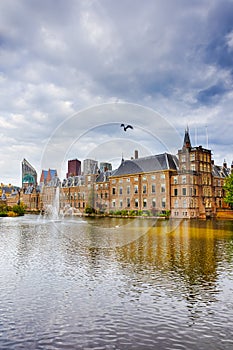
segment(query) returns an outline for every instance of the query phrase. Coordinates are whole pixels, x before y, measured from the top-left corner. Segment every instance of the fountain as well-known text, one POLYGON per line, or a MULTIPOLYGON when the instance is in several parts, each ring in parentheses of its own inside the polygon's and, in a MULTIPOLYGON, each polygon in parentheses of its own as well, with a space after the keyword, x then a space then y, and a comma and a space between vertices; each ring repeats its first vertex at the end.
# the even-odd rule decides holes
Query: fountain
POLYGON ((54 221, 60 221, 60 215, 59 217, 60 209, 60 201, 59 203, 60 189, 58 185, 55 189, 55 193, 54 197, 53 202, 52 204, 47 204, 45 207, 45 211, 44 213, 45 217, 54 221))
POLYGON ((79 209, 73 207, 68 204, 63 208, 63 216, 82 216, 82 214, 79 209))

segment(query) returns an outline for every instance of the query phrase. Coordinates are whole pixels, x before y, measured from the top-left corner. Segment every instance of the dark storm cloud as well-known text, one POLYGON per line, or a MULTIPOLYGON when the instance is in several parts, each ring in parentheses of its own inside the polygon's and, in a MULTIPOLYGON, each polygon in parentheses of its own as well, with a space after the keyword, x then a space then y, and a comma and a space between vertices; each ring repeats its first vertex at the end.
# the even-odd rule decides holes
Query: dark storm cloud
MULTIPOLYGON (((2 146, 4 150, 3 163, 11 156, 17 164, 12 169, 12 175, 18 168, 18 163, 29 153, 31 162, 39 167, 39 155, 41 146, 64 120, 81 109, 100 103, 127 101, 153 108, 161 114, 183 135, 183 131, 188 123, 191 128, 199 128, 199 137, 205 139, 205 125, 208 125, 212 147, 216 147, 219 134, 223 134, 231 145, 231 137, 229 129, 225 131, 223 120, 227 121, 232 119, 233 101, 232 81, 233 25, 233 2, 229 0, 203 0, 191 1, 181 0, 153 1, 129 0, 123 1, 103 0, 67 1, 63 0, 31 1, 1 0, 0 8, 0 126, 5 138, 2 146)), ((231 151, 222 148, 218 158, 232 157, 231 151)), ((107 130, 96 128, 96 138, 107 130)))

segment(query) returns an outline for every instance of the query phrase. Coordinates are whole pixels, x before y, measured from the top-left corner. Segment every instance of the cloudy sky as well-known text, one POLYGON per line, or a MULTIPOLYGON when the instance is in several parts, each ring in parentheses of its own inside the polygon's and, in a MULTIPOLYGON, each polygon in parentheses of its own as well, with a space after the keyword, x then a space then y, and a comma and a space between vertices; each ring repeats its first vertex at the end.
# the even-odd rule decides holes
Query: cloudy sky
POLYGON ((185 127, 189 126, 192 144, 211 148, 216 163, 222 164, 224 157, 229 166, 233 159, 232 145, 233 119, 233 0, 118 0, 0 0, 0 136, 1 155, 0 162, 0 182, 21 185, 21 161, 25 158, 40 172, 43 167, 57 167, 60 177, 64 176, 67 159, 74 158, 80 159, 91 158, 115 162, 131 156, 136 147, 141 155, 154 154, 166 151, 176 152, 181 145, 185 127), (124 133, 119 122, 132 123, 135 128, 124 133))

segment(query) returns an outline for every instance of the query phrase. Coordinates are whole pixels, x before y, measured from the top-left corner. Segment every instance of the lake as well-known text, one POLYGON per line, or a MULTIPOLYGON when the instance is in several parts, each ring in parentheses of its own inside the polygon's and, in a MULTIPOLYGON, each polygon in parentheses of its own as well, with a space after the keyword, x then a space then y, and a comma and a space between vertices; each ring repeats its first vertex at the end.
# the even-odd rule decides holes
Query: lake
POLYGON ((233 349, 233 221, 205 221, 105 218, 79 218, 73 217, 52 221, 39 216, 28 215, 18 218, 0 218, 0 349, 117 349, 122 350, 127 349, 233 349))

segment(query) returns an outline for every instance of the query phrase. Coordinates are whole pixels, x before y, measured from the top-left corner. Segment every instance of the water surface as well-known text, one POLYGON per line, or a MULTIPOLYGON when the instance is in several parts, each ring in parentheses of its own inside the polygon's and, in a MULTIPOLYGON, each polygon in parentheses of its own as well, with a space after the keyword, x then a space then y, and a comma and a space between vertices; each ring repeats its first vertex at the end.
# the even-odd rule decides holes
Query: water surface
POLYGON ((233 349, 233 221, 160 221, 133 219, 94 219, 68 218, 58 221, 40 219, 34 215, 18 218, 0 218, 0 349, 159 349, 233 349))

